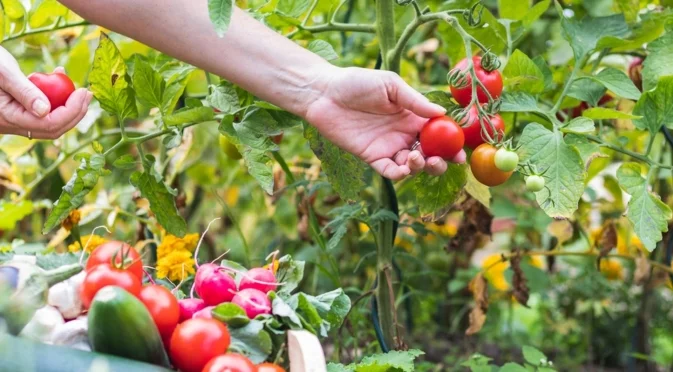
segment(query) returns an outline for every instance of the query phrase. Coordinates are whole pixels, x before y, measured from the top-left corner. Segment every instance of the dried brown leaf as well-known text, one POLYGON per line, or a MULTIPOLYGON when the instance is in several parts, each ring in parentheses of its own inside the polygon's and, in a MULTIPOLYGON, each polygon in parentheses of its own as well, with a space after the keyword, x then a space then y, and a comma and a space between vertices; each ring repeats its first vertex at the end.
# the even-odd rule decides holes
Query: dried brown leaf
POLYGON ((601 231, 599 239, 596 243, 599 249, 599 254, 597 258, 597 267, 600 268, 600 261, 609 254, 609 252, 617 246, 617 240, 618 240, 616 227, 615 226, 614 221, 610 220, 605 223, 601 231))
POLYGON ((482 273, 480 273, 471 281, 469 287, 472 292, 474 301, 475 302, 469 316, 469 326, 466 331, 466 335, 471 335, 480 331, 484 324, 486 319, 486 314, 488 307, 488 301, 487 282, 482 273))
POLYGON ((521 256, 517 254, 510 259, 510 264, 513 271, 512 283, 513 285, 513 294, 516 300, 522 305, 528 307, 527 302, 529 298, 530 292, 527 286, 527 280, 521 268, 521 256))

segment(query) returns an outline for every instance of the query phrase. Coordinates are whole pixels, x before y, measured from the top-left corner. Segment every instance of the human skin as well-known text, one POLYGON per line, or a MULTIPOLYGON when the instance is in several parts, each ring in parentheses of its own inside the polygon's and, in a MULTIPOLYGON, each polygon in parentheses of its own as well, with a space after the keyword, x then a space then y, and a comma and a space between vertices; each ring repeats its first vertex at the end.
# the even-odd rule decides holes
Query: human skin
MULTIPOLYGON (((396 180, 424 169, 430 174, 439 175, 446 171, 447 163, 438 157, 425 158, 420 151, 409 151, 427 118, 443 115, 446 110, 432 103, 408 85, 396 73, 355 68, 342 68, 334 66, 315 54, 303 48, 255 20, 242 10, 235 7, 229 27, 223 38, 217 35, 208 16, 207 0, 60 0, 63 4, 91 22, 130 37, 176 58, 223 77, 261 98, 304 118, 318 129, 321 134, 343 149, 356 155, 385 177, 396 180)), ((460 162, 465 161, 465 154, 462 150, 453 161, 460 162)))

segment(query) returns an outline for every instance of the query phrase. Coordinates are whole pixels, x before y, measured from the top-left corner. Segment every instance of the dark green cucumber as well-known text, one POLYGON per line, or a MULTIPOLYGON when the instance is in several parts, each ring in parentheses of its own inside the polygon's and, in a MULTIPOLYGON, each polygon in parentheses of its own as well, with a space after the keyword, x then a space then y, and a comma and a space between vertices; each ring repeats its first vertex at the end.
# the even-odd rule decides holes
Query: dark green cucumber
POLYGON ((129 372, 174 372, 165 368, 135 361, 115 356, 85 351, 59 346, 44 344, 0 333, 0 372, 63 372, 86 371, 105 371, 114 372, 118 371, 129 372))
POLYGON ((170 366, 169 360, 164 348, 159 332, 149 312, 142 302, 122 288, 114 286, 108 286, 98 291, 91 304, 88 315, 88 331, 89 341, 94 351, 158 365, 166 367, 170 366))

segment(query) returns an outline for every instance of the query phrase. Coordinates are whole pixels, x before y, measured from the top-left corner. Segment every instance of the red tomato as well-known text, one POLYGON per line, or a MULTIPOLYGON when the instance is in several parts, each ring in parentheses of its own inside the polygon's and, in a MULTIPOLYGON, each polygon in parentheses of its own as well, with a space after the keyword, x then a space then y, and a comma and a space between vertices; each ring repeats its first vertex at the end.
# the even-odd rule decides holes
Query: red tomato
POLYGON ((43 73, 33 73, 28 76, 28 79, 40 89, 46 96, 50 103, 52 111, 59 107, 64 106, 68 98, 75 90, 75 86, 67 75, 60 73, 45 74, 43 73))
POLYGON ((270 363, 264 363, 257 366, 257 372, 286 372, 285 369, 277 365, 270 363))
MULTIPOLYGON (((493 99, 499 98, 503 88, 502 76, 498 70, 488 71, 484 70, 481 66, 481 57, 475 55, 473 61, 476 77, 484 86, 493 99)), ((472 96, 472 86, 469 72, 466 76, 468 84, 461 88, 449 87, 453 97, 459 104, 465 107, 471 102, 472 96)), ((488 96, 481 86, 477 86, 477 96, 478 102, 483 103, 488 102, 488 96)), ((454 68, 464 71, 467 67, 468 62, 467 57, 456 64, 454 68)))
POLYGON ((420 143, 424 154, 429 157, 438 156, 446 160, 452 159, 463 147, 465 140, 462 128, 452 119, 446 116, 431 119, 425 124, 420 133, 420 143))
POLYGON ((164 338, 169 338, 179 321, 180 311, 176 297, 166 288, 155 284, 146 286, 141 289, 138 297, 145 305, 149 311, 163 339, 164 338))
POLYGON ((117 266, 121 265, 121 259, 125 254, 130 263, 124 267, 134 274, 142 281, 143 275, 143 269, 141 257, 135 249, 126 243, 118 241, 109 241, 97 247, 91 254, 88 259, 85 270, 88 271, 94 267, 101 264, 111 264, 113 256, 115 258, 114 263, 117 266))
POLYGON ((251 361, 243 355, 231 353, 226 353, 228 354, 221 355, 214 358, 205 366, 202 372, 255 372, 259 371, 251 361))
POLYGON ((95 267, 87 273, 80 289, 82 302, 86 309, 89 307, 94 297, 99 290, 110 285, 120 287, 137 297, 139 295, 142 285, 140 281, 133 273, 128 270, 115 268, 107 264, 102 264, 95 267))
POLYGON ((488 143, 484 143, 475 149, 471 155, 470 160, 470 167, 475 178, 481 183, 487 186, 496 186, 503 183, 509 179, 513 172, 504 172, 497 168, 494 160, 497 149, 492 145, 488 143))
POLYGON ((181 372, 201 372, 208 362, 219 355, 224 354, 229 347, 231 341, 229 332, 226 326, 219 321, 214 319, 195 318, 187 320, 176 327, 171 338, 170 345, 170 356, 173 363, 181 372))
POLYGON ((500 115, 497 114, 490 117, 491 123, 495 129, 495 133, 493 130, 490 124, 484 120, 480 122, 478 119, 478 111, 476 107, 472 106, 464 120, 461 123, 465 138, 465 145, 471 149, 474 149, 485 142, 485 141, 482 135, 482 124, 486 129, 486 130, 493 140, 500 140, 504 135, 505 129, 505 125, 500 115), (497 138, 495 134, 498 133, 497 138))
POLYGON ((281 132, 280 134, 276 135, 271 137, 273 142, 278 145, 279 144, 280 144, 283 138, 284 134, 284 133, 281 132))

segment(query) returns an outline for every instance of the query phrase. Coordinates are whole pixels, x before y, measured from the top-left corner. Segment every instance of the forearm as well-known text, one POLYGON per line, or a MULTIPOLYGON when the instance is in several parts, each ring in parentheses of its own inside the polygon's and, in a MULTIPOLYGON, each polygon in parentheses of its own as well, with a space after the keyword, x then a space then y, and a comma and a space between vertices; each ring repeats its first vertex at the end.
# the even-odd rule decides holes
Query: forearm
POLYGON ((261 98, 302 116, 306 114, 306 106, 320 94, 316 77, 319 71, 331 66, 328 62, 273 31, 252 18, 236 7, 228 30, 223 38, 218 37, 209 18, 206 0, 59 0, 65 5, 89 21, 139 41, 171 56, 218 75, 240 86, 261 98))

